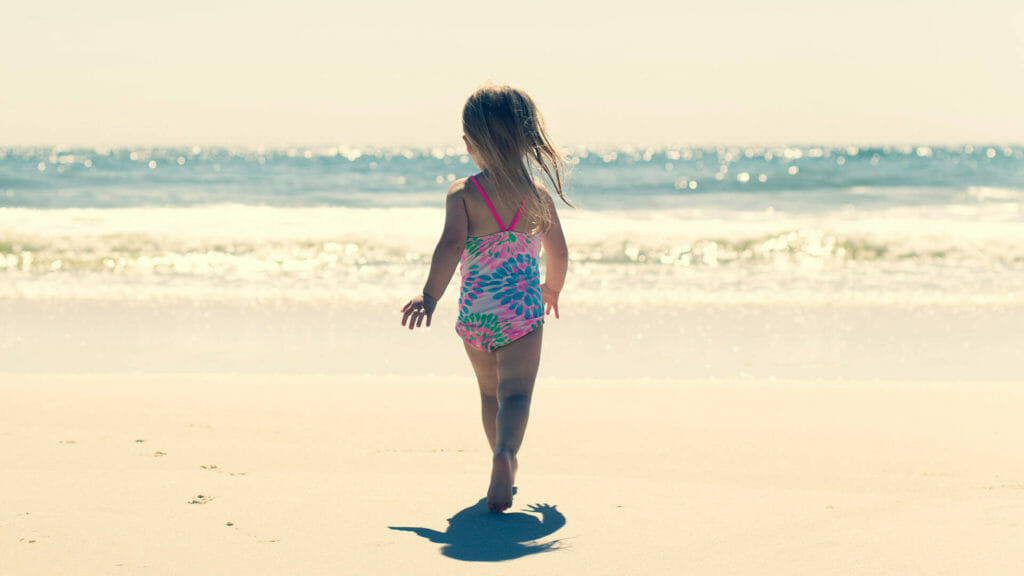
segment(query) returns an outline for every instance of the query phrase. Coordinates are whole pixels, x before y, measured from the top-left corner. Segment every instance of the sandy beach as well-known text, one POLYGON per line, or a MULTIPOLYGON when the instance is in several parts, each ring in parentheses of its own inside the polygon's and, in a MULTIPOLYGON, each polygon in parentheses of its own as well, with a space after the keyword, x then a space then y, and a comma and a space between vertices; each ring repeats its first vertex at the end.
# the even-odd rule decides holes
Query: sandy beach
POLYGON ((538 387, 512 514, 491 515, 478 505, 486 488, 489 454, 479 426, 474 385, 469 379, 385 377, 198 375, 0 375, 0 574, 477 574, 485 562, 489 573, 612 574, 1014 574, 1024 562, 1024 466, 1018 441, 1024 436, 1024 391, 1012 384, 913 382, 807 382, 542 379, 538 387))
POLYGON ((295 6, 256 2, 10 2, 0 15, 0 349, 0 576, 476 576, 1024 576, 1024 27, 1024 1, 960 4, 943 2, 595 3, 306 2, 295 6), (485 440, 474 363, 489 394, 488 359, 466 347, 497 345, 502 416, 485 440), (518 444, 540 339, 540 360, 524 442, 518 444), (431 313, 429 329, 401 325, 407 302, 415 319, 431 313))

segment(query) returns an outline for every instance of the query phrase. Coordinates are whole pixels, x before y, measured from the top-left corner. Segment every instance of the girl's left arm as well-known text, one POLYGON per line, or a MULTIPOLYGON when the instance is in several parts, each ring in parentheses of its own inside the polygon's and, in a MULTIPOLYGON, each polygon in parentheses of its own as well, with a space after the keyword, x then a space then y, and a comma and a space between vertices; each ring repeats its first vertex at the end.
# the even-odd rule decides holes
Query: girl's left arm
POLYGON ((451 187, 446 198, 446 215, 444 228, 441 236, 434 250, 429 274, 422 294, 414 297, 402 309, 403 316, 402 325, 408 324, 410 330, 421 325, 425 317, 427 326, 430 326, 432 315, 437 302, 441 297, 450 281, 461 258, 468 232, 468 217, 461 193, 463 187, 461 182, 451 187))

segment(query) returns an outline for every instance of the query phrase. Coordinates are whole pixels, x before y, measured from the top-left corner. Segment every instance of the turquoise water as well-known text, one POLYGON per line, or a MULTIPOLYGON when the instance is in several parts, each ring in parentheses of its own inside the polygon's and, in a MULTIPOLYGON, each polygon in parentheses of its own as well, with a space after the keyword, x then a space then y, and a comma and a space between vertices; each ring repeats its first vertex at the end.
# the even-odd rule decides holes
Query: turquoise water
MULTIPOLYGON (((475 171, 469 157, 454 148, 408 149, 299 148, 283 149, 191 148, 55 149, 0 149, 0 206, 50 209, 189 206, 231 204, 289 207, 329 206, 362 208, 433 207, 446 182, 475 171)), ((593 210, 645 210, 654 208, 733 207, 816 211, 847 204, 859 208, 948 204, 987 188, 989 200, 996 201, 1024 189, 1024 147, 979 145, 949 148, 918 146, 884 147, 825 147, 621 148, 569 150, 574 164, 569 192, 582 208, 593 210)))
MULTIPOLYGON (((569 150, 572 167, 567 192, 579 209, 560 209, 573 256, 569 287, 589 301, 642 303, 835 302, 878 304, 1016 304, 1024 301, 1024 147, 977 145, 954 147, 834 147, 804 146, 647 149, 638 147, 569 150)), ((38 299, 328 300, 346 302, 389 302, 419 287, 441 226, 444 194, 449 182, 476 171, 468 156, 453 148, 345 148, 237 149, 194 148, 0 149, 0 297, 38 299)))

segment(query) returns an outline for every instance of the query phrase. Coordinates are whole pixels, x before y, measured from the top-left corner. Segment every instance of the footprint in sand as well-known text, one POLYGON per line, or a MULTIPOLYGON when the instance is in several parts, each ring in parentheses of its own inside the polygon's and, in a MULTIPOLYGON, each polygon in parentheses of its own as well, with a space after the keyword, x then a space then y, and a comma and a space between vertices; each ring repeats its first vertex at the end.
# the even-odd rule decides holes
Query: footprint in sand
POLYGON ((191 500, 187 503, 191 504, 204 504, 208 503, 214 499, 212 496, 200 494, 196 496, 191 500))
POLYGON ((227 472, 220 469, 218 465, 210 464, 212 465, 201 465, 200 468, 204 470, 211 471, 219 473, 225 473, 231 476, 244 476, 248 474, 245 472, 227 472))

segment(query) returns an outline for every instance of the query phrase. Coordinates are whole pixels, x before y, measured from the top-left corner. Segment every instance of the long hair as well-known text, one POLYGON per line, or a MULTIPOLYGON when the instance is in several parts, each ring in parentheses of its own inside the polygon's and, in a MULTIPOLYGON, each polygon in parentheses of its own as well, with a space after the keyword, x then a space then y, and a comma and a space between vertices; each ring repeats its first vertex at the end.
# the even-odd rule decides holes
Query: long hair
POLYGON ((566 164, 563 156, 550 141, 542 117, 532 99, 524 92, 506 85, 486 85, 472 94, 464 105, 462 118, 464 133, 476 149, 480 158, 496 184, 494 193, 501 205, 510 206, 518 200, 512 196, 515 190, 528 190, 523 214, 532 222, 536 231, 545 231, 552 221, 549 206, 534 183, 533 173, 543 173, 557 194, 567 205, 573 206, 563 193, 566 164))

